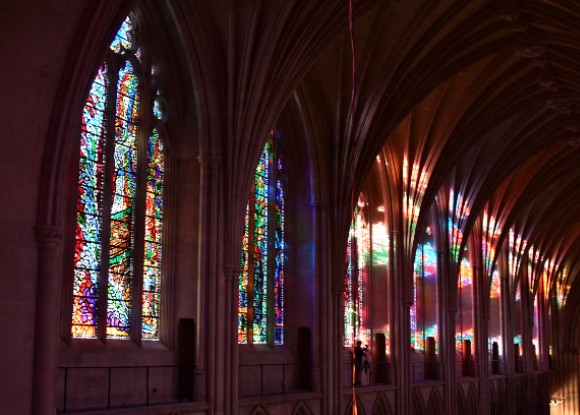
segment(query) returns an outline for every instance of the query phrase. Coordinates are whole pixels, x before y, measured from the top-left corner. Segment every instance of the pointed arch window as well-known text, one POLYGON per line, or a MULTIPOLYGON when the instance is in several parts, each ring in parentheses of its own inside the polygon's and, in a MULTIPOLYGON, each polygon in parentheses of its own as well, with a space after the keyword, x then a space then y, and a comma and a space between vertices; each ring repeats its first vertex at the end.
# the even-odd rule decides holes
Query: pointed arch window
POLYGON ((285 301, 284 280, 286 255, 286 177, 284 161, 280 149, 281 134, 277 130, 273 130, 261 154, 255 173, 249 200, 246 209, 241 261, 242 271, 239 278, 238 344, 267 344, 284 345, 284 311, 285 301))
POLYGON ((70 332, 73 338, 159 340, 162 261, 164 180, 166 163, 162 124, 166 117, 163 101, 157 85, 156 69, 152 62, 143 56, 134 17, 130 15, 123 22, 98 69, 82 111, 77 193, 72 312, 70 332))
POLYGON ((344 295, 344 346, 353 347, 359 339, 365 345, 370 345, 370 333, 368 321, 368 286, 370 274, 371 242, 370 228, 365 215, 366 200, 362 193, 357 202, 352 220, 347 243, 345 284, 344 295))

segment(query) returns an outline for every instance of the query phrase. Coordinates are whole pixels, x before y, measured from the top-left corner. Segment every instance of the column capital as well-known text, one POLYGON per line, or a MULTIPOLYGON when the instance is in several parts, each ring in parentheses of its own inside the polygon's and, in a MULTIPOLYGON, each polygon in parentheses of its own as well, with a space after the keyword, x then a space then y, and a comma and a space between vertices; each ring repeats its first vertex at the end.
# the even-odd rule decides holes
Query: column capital
POLYGON ((51 225, 37 225, 34 229, 36 240, 39 247, 52 248, 58 247, 62 239, 64 231, 63 227, 51 225))
POLYGON ((221 160, 222 159, 218 156, 207 156, 201 155, 197 157, 198 162, 202 165, 209 165, 213 166, 219 164, 221 160))

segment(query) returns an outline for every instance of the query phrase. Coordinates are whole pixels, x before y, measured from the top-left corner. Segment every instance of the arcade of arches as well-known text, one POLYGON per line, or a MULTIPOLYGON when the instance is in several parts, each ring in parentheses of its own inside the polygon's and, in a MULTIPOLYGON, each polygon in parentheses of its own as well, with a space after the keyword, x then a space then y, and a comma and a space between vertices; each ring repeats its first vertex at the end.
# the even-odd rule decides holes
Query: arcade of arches
POLYGON ((580 274, 580 4, 570 0, 354 0, 349 12, 349 0, 62 0, 58 1, 18 0, 0 5, 2 118, 0 215, 2 246, 0 413, 8 415, 69 413, 136 414, 322 414, 577 414, 580 410, 579 346, 580 274), (362 364, 353 364, 354 348, 359 340, 366 349, 362 364))

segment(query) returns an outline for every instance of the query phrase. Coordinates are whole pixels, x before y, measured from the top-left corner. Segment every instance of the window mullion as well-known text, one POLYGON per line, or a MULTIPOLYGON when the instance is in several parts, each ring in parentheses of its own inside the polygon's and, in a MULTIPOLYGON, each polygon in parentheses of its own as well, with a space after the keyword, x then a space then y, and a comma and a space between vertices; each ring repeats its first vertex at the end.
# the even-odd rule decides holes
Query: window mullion
POLYGON ((272 149, 268 165, 269 172, 267 212, 267 223, 268 241, 267 250, 268 254, 267 263, 267 274, 265 278, 267 286, 267 333, 266 338, 267 344, 274 344, 275 314, 274 294, 275 256, 275 237, 276 214, 275 207, 276 200, 275 193, 277 176, 274 166, 276 165, 276 150, 272 142, 272 149))
POLYGON ((105 341, 107 336, 108 285, 110 250, 110 241, 112 193, 112 180, 114 168, 114 159, 116 106, 118 71, 119 66, 117 59, 109 59, 110 70, 108 76, 111 87, 107 91, 106 135, 104 187, 102 196, 103 200, 101 244, 102 249, 99 278, 97 312, 98 317, 97 322, 97 336, 100 340, 105 341))
POLYGON ((247 300, 247 322, 246 326, 247 332, 247 343, 252 344, 253 340, 254 308, 254 283, 255 261, 255 256, 254 252, 255 248, 255 184, 252 184, 252 186, 250 194, 248 214, 248 236, 247 251, 248 273, 247 300))
POLYGON ((139 94, 141 102, 139 108, 140 119, 137 128, 137 182, 134 205, 135 211, 135 221, 133 259, 133 268, 131 304, 131 321, 130 336, 133 341, 140 342, 142 338, 142 314, 143 280, 145 224, 145 201, 146 191, 148 138, 151 133, 152 127, 151 111, 152 105, 149 74, 148 71, 142 69, 137 71, 140 79, 139 86, 139 94))

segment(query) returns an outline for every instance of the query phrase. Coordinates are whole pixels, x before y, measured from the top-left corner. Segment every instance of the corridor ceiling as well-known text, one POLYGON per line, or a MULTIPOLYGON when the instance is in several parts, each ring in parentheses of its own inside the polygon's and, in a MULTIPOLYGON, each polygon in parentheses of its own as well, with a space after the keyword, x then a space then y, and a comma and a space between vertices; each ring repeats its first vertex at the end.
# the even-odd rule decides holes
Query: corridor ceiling
MULTIPOLYGON (((485 208, 502 224, 504 239, 511 227, 548 258, 553 258, 570 280, 569 304, 578 304, 580 295, 575 282, 580 272, 580 2, 573 0, 354 0, 355 104, 351 109, 352 65, 348 0, 288 1, 246 1, 235 1, 228 6, 216 1, 201 12, 182 0, 183 14, 196 14, 206 37, 211 44, 212 26, 223 28, 215 33, 230 33, 230 39, 213 40, 224 45, 236 44, 228 58, 230 75, 209 72, 205 82, 213 76, 229 76, 237 91, 234 101, 235 135, 227 166, 250 178, 264 134, 289 105, 294 105, 311 137, 314 167, 319 175, 331 178, 328 193, 314 196, 335 206, 350 197, 352 185, 359 191, 376 162, 385 163, 387 177, 398 168, 388 164, 402 155, 428 177, 421 207, 428 207, 443 186, 453 186, 467 202, 472 224, 485 208), (243 158, 242 141, 255 136, 255 158, 243 158)), ((348 223, 349 209, 345 204, 334 213, 348 223)), ((234 196, 242 202, 247 196, 241 190, 234 196)))

